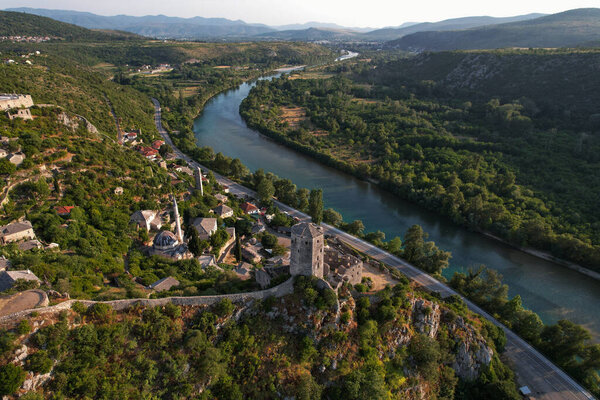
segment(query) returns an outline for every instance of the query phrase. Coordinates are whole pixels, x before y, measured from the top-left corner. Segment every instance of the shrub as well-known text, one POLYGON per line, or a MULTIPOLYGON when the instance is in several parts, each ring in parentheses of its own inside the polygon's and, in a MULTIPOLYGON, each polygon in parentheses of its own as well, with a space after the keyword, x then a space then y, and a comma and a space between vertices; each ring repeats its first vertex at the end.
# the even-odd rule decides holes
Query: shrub
POLYGON ((218 303, 217 303, 215 307, 215 311, 218 316, 223 317, 231 315, 235 309, 235 306, 230 299, 225 298, 218 303))
POLYGON ((0 395, 10 395, 17 391, 19 387, 21 387, 25 379, 26 375, 25 371, 19 366, 12 364, 8 364, 0 367, 0 395))
POLYGON ((52 359, 49 357, 47 351, 41 350, 27 357, 26 366, 27 370, 37 373, 43 374, 48 373, 52 369, 53 363, 52 359))
POLYGON ((21 320, 18 324, 16 328, 16 330, 19 335, 23 335, 28 333, 30 332, 32 328, 30 322, 27 320, 21 320))

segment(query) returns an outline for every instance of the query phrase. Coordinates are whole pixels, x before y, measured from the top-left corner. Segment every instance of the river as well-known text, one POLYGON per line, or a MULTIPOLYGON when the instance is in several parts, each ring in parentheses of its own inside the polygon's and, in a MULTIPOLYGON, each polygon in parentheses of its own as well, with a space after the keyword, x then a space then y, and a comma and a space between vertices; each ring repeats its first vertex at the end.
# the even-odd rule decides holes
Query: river
POLYGON ((444 271, 444 276, 449 277, 456 271, 464 271, 469 267, 483 264, 495 269, 502 274, 511 296, 518 294, 522 297, 524 306, 539 314, 545 323, 553 323, 560 319, 568 319, 584 326, 591 331, 596 342, 600 342, 600 282, 563 267, 527 254, 501 243, 457 226, 451 222, 414 204, 404 201, 372 184, 323 165, 308 156, 296 152, 272 141, 246 126, 239 113, 239 106, 255 83, 245 83, 236 89, 219 94, 207 103, 202 113, 194 122, 194 131, 199 145, 212 147, 215 151, 240 160, 253 171, 260 168, 282 177, 291 179, 298 187, 322 188, 325 206, 340 211, 346 221, 361 219, 368 231, 382 230, 388 240, 396 236, 401 236, 413 224, 420 224, 441 249, 453 252, 450 267, 444 271))

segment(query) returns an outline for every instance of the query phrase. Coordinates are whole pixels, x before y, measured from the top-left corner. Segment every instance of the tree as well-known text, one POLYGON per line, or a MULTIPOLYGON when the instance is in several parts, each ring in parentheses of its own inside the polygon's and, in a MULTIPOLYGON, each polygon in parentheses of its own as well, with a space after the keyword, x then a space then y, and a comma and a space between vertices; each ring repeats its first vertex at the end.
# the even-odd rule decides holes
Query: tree
POLYGON ((17 391, 17 389, 21 387, 25 379, 26 375, 25 371, 19 366, 10 363, 0 367, 0 395, 11 395, 17 391))
POLYGON ((205 248, 195 228, 191 226, 188 230, 189 234, 188 247, 192 254, 196 257, 200 256, 203 252, 205 248))
POLYGON ((434 377, 441 355, 439 345, 435 340, 423 334, 416 334, 412 339, 409 345, 409 352, 413 359, 419 372, 428 380, 434 377))
POLYGON ((316 224, 320 224, 323 220, 323 194, 322 189, 314 189, 310 191, 309 206, 309 214, 312 218, 312 222, 316 224))
POLYGON ((53 365, 53 361, 45 350, 40 350, 35 353, 30 355, 27 359, 26 364, 26 368, 30 371, 37 373, 44 374, 50 371, 53 365))
POLYGON ((242 248, 240 239, 239 234, 236 236, 235 254, 234 252, 236 259, 237 262, 241 262, 242 260, 242 248))
POLYGON ((349 224, 343 225, 343 228, 349 233, 356 236, 361 236, 365 228, 364 225, 361 220, 354 220, 353 222, 349 224))
POLYGON ((271 249, 273 248, 277 245, 278 241, 277 237, 275 235, 265 232, 262 236, 261 241, 262 246, 267 249, 271 249))
POLYGON ((260 201, 264 204, 268 204, 270 203, 275 192, 274 186, 270 179, 264 178, 259 182, 257 189, 257 193, 260 201))
POLYGON ((9 175, 16 171, 16 166, 10 162, 7 158, 1 158, 0 161, 0 175, 9 175))
POLYGON ((409 262, 414 263, 419 260, 423 258, 424 254, 424 238, 426 237, 421 226, 417 225, 412 225, 408 230, 404 237, 404 251, 403 255, 405 259, 409 262))
POLYGON ((309 204, 309 193, 310 193, 307 188, 302 188, 298 190, 297 194, 297 198, 298 208, 299 210, 304 212, 308 210, 309 204))
POLYGON ((336 227, 340 226, 343 221, 342 215, 333 209, 329 208, 323 211, 323 221, 326 223, 336 227))

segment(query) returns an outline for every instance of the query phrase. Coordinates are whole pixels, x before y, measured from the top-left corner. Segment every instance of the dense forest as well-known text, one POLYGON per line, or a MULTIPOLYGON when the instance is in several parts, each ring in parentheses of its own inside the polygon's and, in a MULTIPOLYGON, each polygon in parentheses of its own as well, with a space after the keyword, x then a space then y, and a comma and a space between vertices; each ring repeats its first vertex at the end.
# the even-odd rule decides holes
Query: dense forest
MULTIPOLYGON (((490 232, 520 246, 534 247, 597 270, 600 266, 600 215, 596 206, 600 193, 598 177, 600 140, 590 121, 594 120, 587 102, 584 108, 571 103, 571 112, 558 115, 547 104, 562 95, 550 89, 560 89, 560 83, 544 88, 551 93, 526 89, 527 98, 506 91, 505 96, 497 96, 495 91, 483 91, 491 79, 473 83, 478 93, 472 95, 466 84, 458 90, 448 83, 452 76, 460 76, 456 70, 467 68, 463 58, 478 59, 475 69, 489 56, 498 64, 515 62, 513 57, 486 52, 478 57, 467 55, 455 62, 461 55, 426 56, 416 60, 359 62, 324 71, 260 82, 240 107, 246 122, 264 133, 341 169, 361 177, 373 179, 390 191, 449 217, 458 224, 490 232), (425 81, 424 71, 434 70, 428 63, 431 59, 439 64, 441 56, 457 65, 442 79, 425 81), (568 122, 576 116, 582 123, 574 126, 568 122), (419 80, 413 79, 409 71, 419 71, 419 80)), ((546 69, 551 66, 546 53, 539 55, 546 69)), ((564 65, 558 61, 568 59, 569 55, 559 54, 554 64, 564 65)), ((526 59, 521 61, 536 59, 533 51, 526 59)), ((571 57, 581 57, 576 51, 571 57)), ((540 74, 549 75, 547 69, 540 74)))

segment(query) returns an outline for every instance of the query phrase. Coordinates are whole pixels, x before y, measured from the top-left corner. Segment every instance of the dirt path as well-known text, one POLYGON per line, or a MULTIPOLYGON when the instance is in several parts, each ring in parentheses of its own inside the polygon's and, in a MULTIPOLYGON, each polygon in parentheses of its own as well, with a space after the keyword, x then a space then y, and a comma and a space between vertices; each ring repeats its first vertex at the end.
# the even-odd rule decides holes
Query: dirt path
POLYGON ((0 297, 0 316, 2 316, 37 307, 48 305, 48 298, 45 292, 40 290, 29 290, 27 291, 18 293, 10 296, 0 297))

